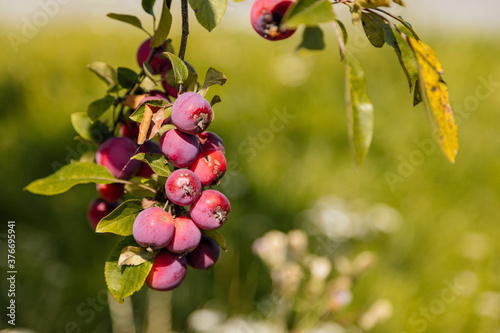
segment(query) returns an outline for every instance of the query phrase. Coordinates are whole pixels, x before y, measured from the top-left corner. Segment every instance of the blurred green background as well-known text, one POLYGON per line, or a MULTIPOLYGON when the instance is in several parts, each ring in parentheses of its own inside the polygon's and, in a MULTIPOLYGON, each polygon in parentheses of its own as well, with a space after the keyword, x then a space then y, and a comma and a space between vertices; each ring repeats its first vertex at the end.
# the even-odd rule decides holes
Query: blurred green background
MULTIPOLYGON (((304 226, 300 213, 313 207, 316 201, 331 194, 350 202, 385 203, 397 209, 403 218, 399 230, 389 235, 350 243, 346 254, 368 249, 379 256, 377 265, 366 273, 353 289, 354 301, 346 308, 349 313, 365 310, 370 303, 381 297, 390 301, 395 309, 392 317, 372 332, 500 332, 500 263, 498 259, 500 231, 500 168, 498 132, 500 96, 500 83, 481 89, 483 80, 500 82, 500 45, 495 34, 464 33, 444 34, 417 26, 420 37, 434 48, 444 67, 452 103, 459 124, 460 149, 455 166, 448 162, 432 139, 432 130, 422 105, 413 109, 405 77, 391 48, 373 49, 359 29, 352 29, 350 44, 365 68, 368 90, 375 108, 376 121, 372 148, 362 168, 355 168, 348 140, 344 102, 344 67, 339 61, 334 32, 326 26, 326 51, 302 55, 294 51, 300 40, 300 33, 281 43, 268 43, 248 29, 233 29, 226 24, 211 34, 193 26, 186 57, 202 77, 210 65, 227 74, 227 85, 210 89, 209 97, 218 93, 223 101, 215 107, 216 117, 210 128, 224 139, 231 168, 224 189, 233 204, 230 219, 221 231, 227 238, 229 250, 211 272, 189 271, 184 284, 172 294, 173 324, 176 331, 187 331, 186 315, 210 302, 222 304, 229 315, 252 313, 257 301, 271 290, 268 270, 252 252, 252 242, 270 229, 285 231, 304 226), (409 318, 442 297, 441 292, 458 276, 466 276, 460 296, 422 326, 412 324, 409 318), (276 112, 292 115, 280 130, 270 131, 276 112), (489 96, 477 99, 478 90, 489 96), (417 144, 425 142, 430 152, 417 144)), ((53 20, 14 53, 7 38, 0 39, 0 149, 2 153, 0 197, 3 234, 8 220, 16 221, 17 259, 17 325, 41 332, 63 332, 67 322, 76 322, 82 332, 109 332, 111 325, 107 308, 95 312, 95 319, 80 315, 75 309, 97 295, 105 286, 102 266, 115 240, 111 235, 94 235, 86 220, 87 205, 96 195, 94 185, 80 186, 58 197, 41 197, 22 191, 29 182, 54 172, 53 165, 64 164, 80 155, 69 114, 86 110, 89 103, 103 96, 105 85, 85 68, 93 60, 136 69, 135 51, 146 36, 135 28, 117 23, 88 23, 53 20)), ((144 312, 145 287, 133 298, 139 326, 144 312)), ((7 305, 6 280, 2 278, 2 306, 7 305)), ((174 46, 179 44, 179 29, 173 28, 174 46)), ((9 32, 15 28, 3 25, 2 31, 9 32)), ((6 259, 1 259, 2 271, 6 271, 6 259)), ((1 245, 5 251, 5 233, 1 245)))

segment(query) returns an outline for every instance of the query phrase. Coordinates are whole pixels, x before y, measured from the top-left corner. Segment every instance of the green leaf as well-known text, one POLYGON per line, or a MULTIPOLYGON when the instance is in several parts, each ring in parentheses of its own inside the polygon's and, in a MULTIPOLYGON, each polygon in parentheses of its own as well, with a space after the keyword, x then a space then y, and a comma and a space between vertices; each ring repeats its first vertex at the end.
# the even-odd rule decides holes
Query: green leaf
POLYGON ((210 104, 212 107, 216 104, 221 102, 221 99, 219 95, 214 95, 210 102, 210 104))
POLYGON ((385 43, 385 31, 382 25, 386 24, 384 20, 380 17, 371 13, 365 12, 361 17, 363 28, 367 37, 372 45, 378 48, 382 48, 385 43))
POLYGON ((175 79, 176 84, 183 84, 184 81, 188 78, 189 72, 187 67, 183 60, 182 60, 171 52, 165 52, 162 54, 169 58, 171 62, 174 75, 175 79))
POLYGON ((90 141, 92 141, 91 134, 92 121, 91 120, 86 112, 77 112, 71 114, 71 120, 73 127, 78 134, 84 139, 90 141))
POLYGON ((104 270, 106 283, 111 294, 119 303, 123 303, 124 299, 141 289, 152 267, 153 259, 151 259, 138 266, 127 266, 119 265, 118 263, 123 249, 129 246, 138 246, 133 237, 129 236, 122 239, 111 251, 107 259, 104 270))
POLYGON ((156 0, 142 0, 142 7, 145 12, 153 16, 153 17, 155 16, 154 13, 153 8, 156 0))
POLYGON ((117 74, 114 68, 112 68, 109 64, 102 62, 94 62, 86 66, 88 69, 93 72, 101 79, 108 84, 109 89, 110 89, 116 86, 118 81, 117 80, 117 74))
POLYGON ((345 26, 342 21, 338 20, 336 20, 336 21, 342 32, 342 36, 343 38, 344 44, 347 44, 348 42, 348 34, 346 29, 345 26))
POLYGON ((140 153, 133 156, 132 159, 139 160, 148 164, 156 174, 166 177, 170 176, 171 173, 168 167, 168 163, 164 155, 155 153, 154 154, 148 153, 140 153))
POLYGON ((225 75, 221 72, 211 67, 210 67, 207 72, 203 86, 198 93, 202 96, 205 96, 211 86, 218 84, 218 85, 222 86, 226 83, 227 79, 225 75))
POLYGON ((188 0, 190 5, 193 10, 198 21, 206 30, 210 31, 214 29, 220 22, 226 10, 227 4, 227 0, 188 0))
POLYGON ((367 94, 366 89, 365 75, 360 63, 352 54, 348 49, 345 53, 346 65, 346 79, 349 81, 346 83, 347 93, 347 109, 349 117, 349 128, 351 143, 353 147, 356 164, 360 166, 363 162, 368 152, 372 139, 374 118, 373 111, 373 106, 370 101, 367 94))
POLYGON ((167 38, 170 31, 171 26, 172 22, 172 16, 169 9, 167 5, 167 1, 165 0, 163 3, 162 12, 159 23, 154 35, 151 40, 151 47, 154 48, 161 46, 167 38))
POLYGON ((101 99, 95 101, 91 103, 88 107, 87 113, 89 117, 92 121, 97 119, 112 106, 114 101, 114 97, 110 95, 107 95, 101 99))
MULTIPOLYGON (((405 40, 401 34, 396 30, 388 24, 381 25, 385 31, 386 41, 394 49, 405 74, 407 78, 411 92, 419 76, 417 60, 413 51, 407 40, 405 40)), ((411 36, 411 32, 404 26, 400 25, 396 27, 408 38, 411 36)))
POLYGON ((125 189, 126 193, 132 196, 144 198, 145 197, 149 197, 154 196, 153 189, 158 188, 158 182, 152 178, 157 178, 155 174, 153 174, 150 179, 139 177, 134 177, 128 180, 135 184, 125 184, 125 189), (151 189, 148 189, 139 185, 144 185, 151 189))
POLYGON ((107 16, 113 19, 130 24, 142 30, 144 30, 142 26, 141 22, 136 16, 124 14, 108 13, 107 16))
POLYGON ((158 251, 159 250, 150 252, 146 249, 142 247, 138 246, 128 246, 122 249, 121 254, 119 258, 118 265, 126 265, 137 266, 142 264, 146 262, 153 259, 158 251))
MULTIPOLYGON (((130 115, 130 119, 139 123, 141 123, 143 118, 144 113, 146 104, 148 104, 152 106, 156 106, 161 107, 165 106, 169 103, 163 99, 160 99, 156 100, 148 100, 147 102, 143 103, 130 115)), ((169 109, 171 112, 171 108, 167 108, 166 110, 165 108, 165 117, 169 117, 167 116, 170 115, 169 109)))
POLYGON ((210 238, 218 244, 220 248, 222 248, 226 253, 227 251, 227 246, 225 238, 222 234, 215 230, 206 230, 200 229, 201 233, 206 236, 210 238))
POLYGON ((92 122, 87 113, 88 112, 78 112, 71 114, 71 121, 74 128, 81 138, 90 142, 99 143, 102 138, 109 133, 109 129, 101 122, 97 120, 97 121, 92 122))
POLYGON ((304 50, 323 50, 325 47, 323 30, 317 26, 315 27, 307 27, 304 29, 303 36, 301 44, 297 47, 297 51, 304 50))
POLYGON ((84 162, 76 162, 64 166, 54 173, 47 177, 33 181, 23 189, 35 194, 46 195, 54 195, 66 192, 66 191, 78 184, 90 183, 107 184, 118 182, 105 167, 97 164, 84 162))
POLYGON ((411 37, 407 38, 414 52, 419 66, 419 76, 420 92, 422 99, 429 114, 433 125, 436 130, 437 136, 445 156, 454 164, 456 156, 458 150, 458 131, 449 100, 448 88, 442 77, 444 71, 441 64, 432 48, 426 44, 411 37))
POLYGON ((101 219, 96 228, 96 233, 111 233, 123 236, 127 236, 132 235, 132 230, 135 219, 139 213, 144 209, 140 200, 136 199, 132 199, 124 202, 110 213, 110 214, 101 219))
POLYGON ((119 84, 123 87, 127 89, 134 87, 136 84, 140 83, 140 78, 138 74, 134 71, 128 68, 123 67, 119 67, 118 69, 117 76, 119 84))
POLYGON ((142 68, 146 77, 150 79, 155 85, 157 84, 156 80, 153 75, 152 73, 152 69, 150 65, 145 62, 144 63, 142 68))
POLYGON ((321 23, 326 23, 335 20, 335 15, 332 8, 332 4, 327 0, 298 0, 286 13, 282 21, 282 25, 283 25, 290 29, 294 29, 303 24, 310 26, 316 26, 321 23))

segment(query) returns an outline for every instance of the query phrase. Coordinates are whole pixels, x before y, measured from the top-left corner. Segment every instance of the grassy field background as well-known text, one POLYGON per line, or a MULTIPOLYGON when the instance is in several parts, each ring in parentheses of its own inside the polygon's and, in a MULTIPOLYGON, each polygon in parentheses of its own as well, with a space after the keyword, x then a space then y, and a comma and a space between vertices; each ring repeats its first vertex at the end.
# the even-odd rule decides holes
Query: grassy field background
MULTIPOLYGON (((434 48, 442 62, 460 130, 460 150, 455 166, 447 162, 432 138, 432 130, 422 105, 413 109, 406 79, 391 48, 373 49, 357 29, 349 41, 365 69, 369 94, 374 105, 376 118, 374 140, 364 166, 355 168, 348 140, 344 102, 344 69, 339 59, 333 31, 326 27, 326 51, 299 56, 294 50, 300 39, 299 34, 284 42, 270 43, 247 31, 216 30, 211 35, 193 27, 186 57, 202 76, 211 65, 228 76, 227 86, 213 88, 208 95, 219 94, 223 102, 215 107, 216 117, 210 128, 225 140, 232 168, 226 190, 233 208, 229 222, 220 230, 227 237, 229 250, 211 273, 190 271, 182 287, 172 293, 175 330, 187 331, 186 315, 210 302, 220 304, 229 315, 252 313, 257 301, 271 290, 268 270, 252 252, 252 242, 267 231, 307 228, 303 212, 312 208, 319 199, 333 195, 350 203, 383 203, 394 207, 402 217, 400 229, 389 235, 350 242, 348 254, 370 249, 378 255, 377 265, 366 273, 353 290, 354 300, 346 311, 361 311, 378 298, 388 299, 395 309, 392 317, 372 332, 500 332, 500 246, 496 240, 500 237, 500 141, 498 137, 500 94, 500 45, 496 38, 482 37, 473 32, 445 35, 417 27, 422 39, 434 48), (443 289, 456 282, 462 288, 455 300, 420 324, 413 322, 426 317, 420 312, 442 298, 443 289), (267 137, 274 116, 285 113, 291 115, 280 130, 267 137), (400 177, 398 182, 387 181, 388 175, 400 177), (483 81, 495 82, 484 88, 483 81)), ((52 173, 54 163, 64 164, 79 155, 69 114, 86 110, 89 103, 103 95, 105 86, 84 67, 94 61, 104 61, 113 65, 135 67, 135 49, 146 36, 125 25, 122 30, 59 23, 49 24, 15 54, 5 38, 0 40, 0 140, 2 185, 0 190, 2 229, 8 220, 16 220, 17 260, 17 325, 41 332, 63 332, 68 322, 76 322, 83 332, 109 332, 111 324, 107 307, 95 312, 95 319, 79 315, 77 309, 104 289, 103 264, 115 240, 112 236, 93 234, 86 220, 87 205, 96 195, 93 185, 79 187, 57 197, 39 197, 21 190, 31 181, 52 173)), ((144 288, 134 299, 139 319, 143 312, 144 288)), ((6 304, 6 280, 2 278, 2 304, 6 304)), ((174 43, 179 44, 178 31, 174 31, 174 43)))

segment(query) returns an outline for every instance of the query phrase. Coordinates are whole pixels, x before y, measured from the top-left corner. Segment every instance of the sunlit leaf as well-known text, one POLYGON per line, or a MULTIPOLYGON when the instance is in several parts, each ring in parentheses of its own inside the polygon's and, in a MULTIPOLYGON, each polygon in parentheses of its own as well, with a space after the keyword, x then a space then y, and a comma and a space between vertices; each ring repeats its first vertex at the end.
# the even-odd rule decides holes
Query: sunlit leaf
POLYGON ((168 52, 165 52, 162 54, 169 58, 171 62, 175 79, 176 83, 179 84, 183 84, 184 81, 188 78, 189 72, 187 67, 183 60, 182 60, 178 57, 172 53, 168 52))
POLYGON ((64 166, 54 173, 47 177, 33 181, 23 189, 36 194, 47 195, 54 195, 66 192, 69 189, 78 184, 90 183, 105 184, 116 183, 118 180, 103 166, 92 163, 82 162, 76 162, 64 166))
POLYGON ((358 60, 353 56, 348 49, 345 53, 346 67, 347 108, 349 119, 349 129, 351 142, 353 149, 356 163, 359 167, 363 162, 369 150, 372 138, 374 121, 373 108, 366 91, 366 85, 364 72, 358 60))
POLYGON ((146 13, 147 13, 153 16, 153 17, 155 16, 154 13, 153 9, 155 2, 155 0, 142 0, 142 7, 146 13))
POLYGON ((385 44, 385 35, 383 25, 386 23, 383 19, 376 15, 370 14, 372 13, 364 12, 361 19, 362 21, 363 28, 368 39, 373 46, 380 48, 385 44))
POLYGON ((132 159, 139 160, 148 164, 156 174, 166 177, 170 176, 171 173, 168 167, 168 163, 164 155, 155 153, 154 154, 148 153, 140 153, 133 156, 132 159))
POLYGON ((117 74, 114 68, 112 68, 109 64, 102 62, 94 62, 92 63, 87 65, 87 68, 91 71, 95 73, 98 77, 107 83, 110 89, 116 86, 118 82, 117 78, 117 74))
POLYGON ((309 27, 309 26, 304 29, 302 40, 301 43, 297 48, 297 51, 304 50, 314 51, 319 50, 323 50, 325 47, 324 39, 324 35, 322 30, 319 26, 313 27, 309 27))
POLYGON ((106 283, 111 294, 119 303, 123 303, 124 299, 141 289, 152 267, 153 259, 148 260, 142 264, 136 266, 120 265, 118 263, 123 249, 129 246, 139 247, 132 236, 130 236, 121 240, 111 251, 107 259, 104 270, 106 283))
POLYGON ((108 215, 101 219, 96 228, 96 233, 111 233, 123 236, 127 236, 132 235, 132 230, 134 221, 137 216, 143 209, 142 205, 141 200, 135 199, 125 201, 116 208, 108 215))
POLYGON ((327 0, 299 0, 289 8, 282 21, 282 25, 283 25, 290 29, 294 29, 303 24, 310 26, 316 26, 321 23, 326 23, 335 20, 335 15, 332 8, 332 4, 327 0))
POLYGON ((220 22, 226 10, 227 4, 227 0, 188 0, 191 7, 195 13, 196 18, 203 27, 209 31, 213 30, 220 22))
POLYGON ((203 86, 198 93, 202 96, 205 96, 207 92, 210 87, 217 84, 222 86, 226 83, 227 79, 225 75, 221 72, 211 67, 210 67, 207 72, 203 86))
POLYGON ((155 33, 152 38, 150 44, 153 48, 161 46, 167 38, 170 31, 171 26, 172 22, 172 16, 169 9, 167 5, 167 1, 164 0, 162 10, 162 12, 158 26, 155 33))
POLYGON ((154 258, 156 254, 155 251, 150 252, 146 249, 142 247, 138 246, 128 246, 123 248, 119 258, 118 265, 124 265, 137 266, 142 264, 154 258))
POLYGON ((92 121, 97 119, 112 106, 114 101, 114 97, 110 95, 106 95, 106 96, 102 98, 91 103, 88 107, 87 113, 89 117, 92 121))
POLYGON ((381 25, 385 32, 386 42, 394 49, 405 74, 407 78, 411 92, 417 81, 419 76, 418 65, 413 50, 406 39, 400 34, 403 33, 407 38, 411 36, 411 32, 404 26, 400 25, 397 26, 398 31, 388 24, 381 25))
POLYGON ((130 24, 142 30, 143 30, 143 28, 141 22, 136 16, 124 14, 108 13, 107 16, 113 19, 130 24))
POLYGON ((390 5, 392 2, 392 0, 355 0, 355 3, 361 7, 370 8, 374 8, 383 6, 387 7, 390 7, 390 5))
POLYGON ((125 88, 131 88, 135 86, 136 84, 140 83, 140 78, 138 74, 134 71, 128 68, 123 67, 119 67, 117 73, 117 75, 118 81, 121 86, 125 88))
POLYGON ((453 163, 454 163, 458 149, 458 131, 449 100, 448 87, 442 78, 443 68, 432 48, 426 44, 413 38, 409 37, 409 41, 415 53, 419 66, 419 74, 420 92, 426 108, 431 116, 432 123, 436 129, 437 136, 445 156, 453 163))

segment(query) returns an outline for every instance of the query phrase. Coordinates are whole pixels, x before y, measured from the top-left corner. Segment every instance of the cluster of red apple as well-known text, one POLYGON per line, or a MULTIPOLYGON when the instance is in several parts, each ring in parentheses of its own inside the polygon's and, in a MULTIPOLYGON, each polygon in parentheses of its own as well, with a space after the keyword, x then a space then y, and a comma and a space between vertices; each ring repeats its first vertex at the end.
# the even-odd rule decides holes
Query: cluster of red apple
MULTIPOLYGON (((163 123, 176 126, 164 133, 158 142, 150 139, 139 146, 133 141, 137 139, 139 129, 138 124, 126 120, 121 126, 119 132, 120 136, 114 136, 101 144, 96 153, 96 163, 105 167, 118 179, 129 179, 134 176, 151 178, 155 173, 147 163, 130 158, 139 153, 163 154, 174 169, 167 179, 159 197, 163 199, 147 207, 137 215, 133 227, 133 236, 137 244, 151 252, 157 252, 153 262, 153 266, 146 280, 148 287, 157 290, 172 290, 184 280, 187 264, 196 269, 209 269, 217 262, 220 252, 218 245, 210 238, 202 234, 201 230, 216 230, 224 224, 230 211, 230 202, 220 191, 206 188, 216 184, 226 171, 225 149, 223 142, 216 134, 206 131, 213 118, 212 108, 209 102, 199 94, 194 92, 186 92, 177 96, 177 90, 173 91, 166 89, 166 93, 159 91, 152 91, 139 105, 152 100, 169 100, 169 96, 176 98, 171 109, 171 114, 163 123)), ((89 222, 94 229, 103 217, 112 212, 118 205, 125 192, 124 184, 114 183, 96 185, 100 196, 91 203, 88 212, 89 222)), ((160 57, 161 49, 151 60, 151 67, 155 73, 164 75, 171 67, 169 60, 160 57)), ((138 51, 137 59, 140 66, 148 57, 151 50, 148 40, 142 44, 138 51)), ((164 80, 164 88, 170 86, 164 80)))

